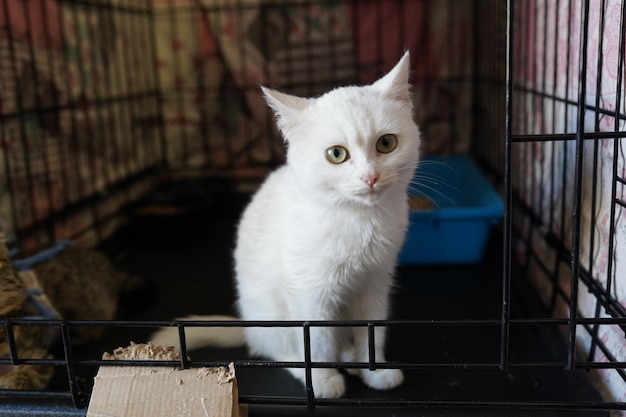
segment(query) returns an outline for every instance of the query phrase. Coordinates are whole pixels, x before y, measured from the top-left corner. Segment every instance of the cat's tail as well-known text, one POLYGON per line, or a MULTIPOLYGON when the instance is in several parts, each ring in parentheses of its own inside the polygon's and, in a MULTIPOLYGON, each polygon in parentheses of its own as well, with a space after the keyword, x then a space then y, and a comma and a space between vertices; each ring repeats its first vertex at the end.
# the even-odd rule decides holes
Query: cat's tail
MULTIPOLYGON (((185 333, 186 349, 191 350, 206 347, 232 348, 245 345, 245 337, 243 328, 239 327, 219 326, 221 327, 205 327, 185 326, 185 333)), ((164 327, 151 335, 151 342, 156 345, 165 345, 174 346, 179 350, 179 334, 178 327, 164 327)), ((238 318, 230 316, 214 315, 208 316, 192 315, 186 317, 175 319, 179 321, 229 321, 238 320, 238 318)))

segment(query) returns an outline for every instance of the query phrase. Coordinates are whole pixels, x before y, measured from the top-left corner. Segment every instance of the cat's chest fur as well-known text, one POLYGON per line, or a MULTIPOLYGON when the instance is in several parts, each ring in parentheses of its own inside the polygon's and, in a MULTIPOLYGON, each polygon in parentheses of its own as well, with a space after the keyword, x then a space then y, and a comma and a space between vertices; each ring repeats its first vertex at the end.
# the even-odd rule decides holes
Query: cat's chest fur
POLYGON ((284 210, 278 218, 285 233, 282 244, 283 260, 293 272, 306 268, 319 269, 321 274, 348 283, 359 276, 370 271, 379 271, 395 264, 395 257, 402 242, 407 225, 406 206, 406 199, 397 198, 391 193, 381 196, 377 203, 371 205, 349 204, 335 204, 313 195, 307 194, 306 190, 293 188, 299 185, 289 177, 289 170, 276 174, 285 175, 283 188, 274 191, 284 193, 284 210))

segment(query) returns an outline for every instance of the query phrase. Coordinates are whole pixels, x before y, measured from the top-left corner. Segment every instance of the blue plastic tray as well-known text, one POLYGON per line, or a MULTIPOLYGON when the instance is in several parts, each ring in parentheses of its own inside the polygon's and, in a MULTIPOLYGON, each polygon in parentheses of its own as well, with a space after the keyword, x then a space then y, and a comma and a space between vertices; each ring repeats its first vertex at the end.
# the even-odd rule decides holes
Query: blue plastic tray
POLYGON ((399 256, 399 264, 444 264, 477 263, 482 259, 492 225, 499 222, 503 214, 503 203, 501 199, 470 158, 465 156, 423 158, 418 167, 410 195, 430 201, 431 208, 411 210, 409 228, 404 246, 399 256))

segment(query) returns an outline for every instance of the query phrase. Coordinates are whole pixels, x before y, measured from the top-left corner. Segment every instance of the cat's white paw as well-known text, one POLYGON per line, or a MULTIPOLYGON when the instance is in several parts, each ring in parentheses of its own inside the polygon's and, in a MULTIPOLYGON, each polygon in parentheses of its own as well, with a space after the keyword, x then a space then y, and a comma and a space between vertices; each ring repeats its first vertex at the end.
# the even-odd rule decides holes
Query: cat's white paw
POLYGON ((378 390, 388 390, 396 387, 403 383, 404 377, 402 371, 397 369, 380 369, 373 371, 363 369, 361 373, 361 377, 366 384, 371 387, 378 390))
POLYGON ((338 398, 344 395, 345 391, 345 381, 343 376, 335 370, 329 369, 321 369, 312 371, 314 393, 316 398, 338 398))
MULTIPOLYGON (((348 346, 344 347, 343 351, 341 352, 340 359, 341 362, 353 362, 357 361, 356 358, 356 354, 355 347, 351 344, 348 346)), ((355 376, 360 376, 361 372, 361 368, 347 368, 346 371, 349 374, 355 376)))

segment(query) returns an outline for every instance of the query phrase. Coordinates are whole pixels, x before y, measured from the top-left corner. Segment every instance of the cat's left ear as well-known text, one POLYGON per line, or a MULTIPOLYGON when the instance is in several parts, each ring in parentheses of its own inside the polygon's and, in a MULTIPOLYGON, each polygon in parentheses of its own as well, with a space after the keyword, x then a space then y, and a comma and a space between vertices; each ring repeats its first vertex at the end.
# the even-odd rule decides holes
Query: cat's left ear
POLYGON ((372 87, 380 91, 391 98, 410 103, 411 101, 411 86, 409 82, 410 68, 410 54, 407 50, 402 57, 392 70, 373 84, 372 87))
POLYGON ((310 104, 309 99, 295 96, 287 94, 261 86, 266 101, 269 106, 275 113, 277 125, 287 142, 290 136, 290 132, 300 124, 303 118, 302 113, 310 104))

